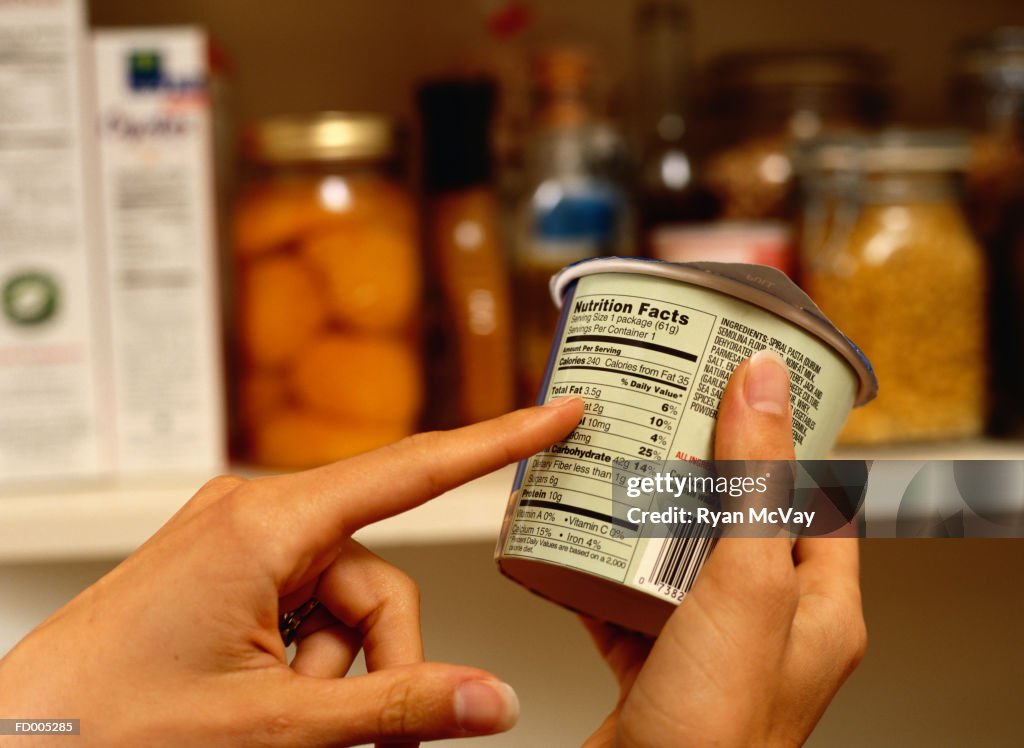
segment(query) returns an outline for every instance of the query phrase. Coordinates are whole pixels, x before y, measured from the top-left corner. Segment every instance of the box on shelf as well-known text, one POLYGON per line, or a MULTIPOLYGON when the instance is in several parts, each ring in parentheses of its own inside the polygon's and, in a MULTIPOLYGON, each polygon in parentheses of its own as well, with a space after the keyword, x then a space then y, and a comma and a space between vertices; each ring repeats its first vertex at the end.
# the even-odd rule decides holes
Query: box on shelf
POLYGON ((103 419, 102 328, 91 274, 95 237, 92 206, 93 120, 83 78, 87 69, 84 9, 80 0, 52 0, 48 2, 0 3, 0 248, 0 479, 7 481, 79 477, 99 474, 111 469, 110 434, 103 419))
POLYGON ((226 457, 221 365, 211 113, 208 91, 207 37, 200 29, 181 27, 103 30, 94 32, 93 43, 99 146, 103 271, 110 326, 116 466, 119 473, 222 470, 226 457))

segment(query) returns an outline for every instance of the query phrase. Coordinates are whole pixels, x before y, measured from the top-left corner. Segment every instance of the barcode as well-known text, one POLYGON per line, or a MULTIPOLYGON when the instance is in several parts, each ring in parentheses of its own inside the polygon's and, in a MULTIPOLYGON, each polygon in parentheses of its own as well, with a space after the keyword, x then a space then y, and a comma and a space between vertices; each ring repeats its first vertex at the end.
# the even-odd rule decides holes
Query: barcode
POLYGON ((656 588, 662 591, 667 587, 669 592, 677 593, 672 597, 680 597, 689 591, 695 580, 714 543, 714 527, 707 523, 695 523, 683 525, 677 525, 672 534, 661 541, 649 573, 642 586, 656 588))

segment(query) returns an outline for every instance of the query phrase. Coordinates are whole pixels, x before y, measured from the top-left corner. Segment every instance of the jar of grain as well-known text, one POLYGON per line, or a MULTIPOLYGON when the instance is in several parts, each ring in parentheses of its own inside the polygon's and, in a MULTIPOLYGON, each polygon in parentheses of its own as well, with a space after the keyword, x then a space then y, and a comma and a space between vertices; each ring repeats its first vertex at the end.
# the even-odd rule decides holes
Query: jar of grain
POLYGON ((952 132, 885 131, 875 136, 826 141, 804 162, 811 194, 807 203, 812 214, 805 222, 805 280, 809 293, 831 320, 860 346, 875 368, 880 383, 878 399, 851 415, 839 441, 849 443, 872 443, 969 437, 982 432, 986 407, 986 270, 982 251, 972 235, 958 201, 957 178, 967 166, 970 152, 965 137, 952 132))
POLYGON ((269 467, 299 468, 328 462, 389 443, 415 430, 423 397, 417 319, 420 312, 421 274, 415 206, 402 180, 402 131, 392 119, 373 114, 326 113, 266 119, 249 127, 242 138, 248 177, 234 215, 234 328, 237 354, 233 369, 234 443, 238 458, 269 467))
POLYGON ((794 174, 790 153, 795 146, 830 133, 859 131, 877 124, 884 110, 884 95, 879 83, 882 76, 882 64, 872 55, 853 49, 820 51, 792 50, 725 54, 712 63, 709 72, 711 114, 716 121, 718 137, 704 174, 708 189, 719 199, 723 219, 788 219, 792 217, 791 190, 794 174))

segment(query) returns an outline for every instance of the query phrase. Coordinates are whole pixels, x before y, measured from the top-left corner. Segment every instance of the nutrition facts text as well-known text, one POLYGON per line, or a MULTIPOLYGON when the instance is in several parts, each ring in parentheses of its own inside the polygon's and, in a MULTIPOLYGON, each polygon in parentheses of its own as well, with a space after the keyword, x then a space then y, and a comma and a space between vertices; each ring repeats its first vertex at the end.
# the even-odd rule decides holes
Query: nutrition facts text
POLYGON ((565 563, 568 553, 572 565, 623 582, 636 548, 638 527, 623 519, 625 512, 614 512, 612 493, 613 467, 620 476, 649 474, 660 463, 678 456, 672 451, 679 424, 693 390, 698 367, 706 353, 716 316, 663 300, 619 294, 579 294, 571 299, 558 357, 553 361, 547 399, 576 395, 585 399, 585 416, 569 437, 529 460, 504 553, 565 563))

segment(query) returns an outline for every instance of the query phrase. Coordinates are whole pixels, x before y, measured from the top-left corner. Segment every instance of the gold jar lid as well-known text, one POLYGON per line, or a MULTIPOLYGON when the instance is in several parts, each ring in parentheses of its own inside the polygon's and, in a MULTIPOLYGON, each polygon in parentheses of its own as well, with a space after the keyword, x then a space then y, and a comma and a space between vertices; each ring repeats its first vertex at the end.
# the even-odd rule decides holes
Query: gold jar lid
POLYGON ((883 69, 882 64, 874 55, 855 48, 834 50, 797 49, 726 53, 712 62, 709 74, 713 88, 717 90, 791 88, 877 88, 883 69))
POLYGON ((923 130, 888 128, 869 135, 846 135, 823 137, 813 140, 794 152, 794 160, 799 170, 805 173, 812 171, 905 172, 927 173, 962 172, 968 167, 970 156, 969 142, 965 133, 955 130, 923 130))
POLYGON ((395 119, 386 115, 369 113, 322 112, 311 114, 277 116, 257 121, 245 129, 242 140, 243 154, 252 162, 274 164, 301 162, 384 161, 400 156, 403 143, 403 130, 395 119))
POLYGON ((983 36, 963 42, 956 51, 955 71, 961 78, 978 80, 984 85, 992 88, 1024 91, 1024 26, 999 28, 983 36))

